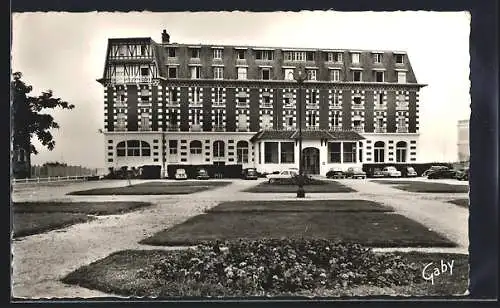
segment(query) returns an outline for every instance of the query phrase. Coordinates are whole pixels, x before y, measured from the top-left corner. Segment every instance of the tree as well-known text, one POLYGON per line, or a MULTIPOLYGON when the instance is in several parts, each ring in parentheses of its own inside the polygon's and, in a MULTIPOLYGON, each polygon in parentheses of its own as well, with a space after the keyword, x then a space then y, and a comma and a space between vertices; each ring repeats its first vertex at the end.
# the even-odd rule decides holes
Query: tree
MULTIPOLYGON (((34 146, 31 141, 34 136, 49 150, 53 150, 56 144, 50 129, 59 129, 59 125, 50 114, 43 113, 44 110, 58 108, 67 109, 72 110, 75 106, 58 98, 54 98, 52 90, 43 91, 40 96, 27 96, 32 90, 32 86, 26 84, 21 80, 22 72, 15 72, 11 84, 12 114, 12 140, 14 151, 22 151, 27 158, 27 164, 29 169, 29 158, 30 154, 38 154, 38 150, 34 146)), ((16 155, 14 155, 14 165, 16 162, 16 155)))

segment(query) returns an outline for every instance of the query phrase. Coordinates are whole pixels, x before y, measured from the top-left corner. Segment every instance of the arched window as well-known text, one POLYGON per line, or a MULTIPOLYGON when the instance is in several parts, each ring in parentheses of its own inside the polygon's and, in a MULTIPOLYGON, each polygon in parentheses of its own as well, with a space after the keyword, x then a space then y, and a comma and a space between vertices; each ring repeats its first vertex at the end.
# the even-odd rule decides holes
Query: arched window
POLYGON ((201 154, 202 152, 202 145, 201 141, 195 140, 194 140, 190 142, 190 153, 193 154, 201 154))
POLYGON ((117 156, 119 157, 130 156, 149 156, 151 155, 151 151, 149 143, 144 141, 134 140, 129 140, 125 141, 122 141, 118 143, 116 148, 117 150, 117 156))
POLYGON ((116 149, 117 147, 117 156, 120 157, 126 156, 126 142, 124 141, 122 141, 118 143, 116 149))
POLYGON ((246 141, 238 141, 237 144, 236 148, 237 150, 237 163, 248 163, 248 142, 246 141))
POLYGON ((146 141, 141 141, 141 155, 144 156, 150 156, 151 154, 151 152, 149 143, 145 142, 146 141))
POLYGON ((374 162, 384 162, 385 160, 385 143, 381 141, 377 141, 374 145, 374 162))
POLYGON ((224 157, 225 153, 225 145, 223 141, 215 141, 213 144, 213 156, 216 157, 224 157))
POLYGON ((407 143, 403 141, 399 141, 396 145, 396 162, 406 162, 407 160, 407 143))

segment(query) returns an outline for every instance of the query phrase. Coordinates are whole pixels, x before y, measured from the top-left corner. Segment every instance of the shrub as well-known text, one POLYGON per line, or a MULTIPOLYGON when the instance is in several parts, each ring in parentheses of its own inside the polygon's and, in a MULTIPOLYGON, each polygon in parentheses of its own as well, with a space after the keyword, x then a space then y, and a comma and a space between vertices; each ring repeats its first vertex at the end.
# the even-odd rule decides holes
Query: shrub
POLYGON ((291 291, 312 290, 318 288, 335 288, 359 285, 370 285, 384 287, 409 284, 419 281, 421 274, 416 264, 407 262, 395 254, 375 254, 371 250, 358 244, 336 243, 326 240, 270 240, 223 242, 208 242, 191 249, 171 253, 141 272, 142 278, 156 279, 163 283, 177 283, 185 285, 194 285, 207 284, 216 285, 227 292, 238 295, 260 294, 265 293, 270 294, 291 291))

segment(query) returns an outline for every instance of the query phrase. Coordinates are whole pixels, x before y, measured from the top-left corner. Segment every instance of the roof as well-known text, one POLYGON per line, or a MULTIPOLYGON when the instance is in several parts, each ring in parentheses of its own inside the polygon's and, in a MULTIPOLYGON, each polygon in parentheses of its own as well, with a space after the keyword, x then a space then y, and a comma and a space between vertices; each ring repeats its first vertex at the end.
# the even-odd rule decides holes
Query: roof
MULTIPOLYGON (((302 138, 306 140, 343 140, 356 141, 366 139, 358 133, 354 131, 339 131, 317 130, 302 130, 302 138)), ((264 131, 260 131, 253 136, 250 140, 252 142, 259 140, 286 139, 297 139, 299 134, 298 130, 268 130, 264 131)))

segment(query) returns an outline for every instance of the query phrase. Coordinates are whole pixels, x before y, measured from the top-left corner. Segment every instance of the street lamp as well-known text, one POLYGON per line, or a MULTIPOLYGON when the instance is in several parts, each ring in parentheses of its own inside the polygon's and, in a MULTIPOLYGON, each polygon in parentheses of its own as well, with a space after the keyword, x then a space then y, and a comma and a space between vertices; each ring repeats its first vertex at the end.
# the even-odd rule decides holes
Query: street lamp
POLYGON ((299 113, 298 111, 299 116, 298 120, 299 126, 299 132, 298 136, 299 146, 299 174, 297 180, 298 187, 297 194, 297 198, 305 198, 304 183, 303 169, 302 144, 302 115, 303 111, 302 104, 302 86, 304 81, 306 77, 304 72, 302 68, 299 68, 296 75, 295 79, 298 84, 298 105, 299 113))

